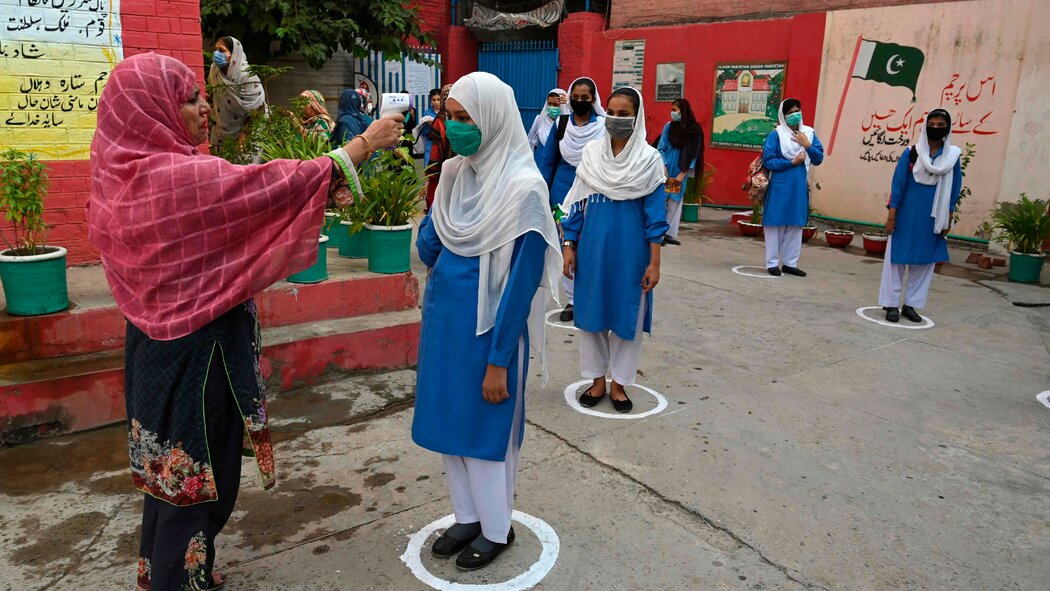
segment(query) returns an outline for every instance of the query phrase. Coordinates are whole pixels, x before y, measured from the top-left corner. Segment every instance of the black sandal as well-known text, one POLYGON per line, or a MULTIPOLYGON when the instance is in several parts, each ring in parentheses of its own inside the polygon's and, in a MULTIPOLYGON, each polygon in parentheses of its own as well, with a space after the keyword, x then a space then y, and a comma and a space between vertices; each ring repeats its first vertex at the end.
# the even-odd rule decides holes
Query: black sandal
POLYGON ((579 398, 580 405, 589 408, 596 406, 606 395, 605 391, 603 390, 601 395, 596 397, 589 394, 594 387, 593 385, 585 391, 579 398))
POLYGON ((612 401, 614 407, 618 412, 623 413, 628 413, 632 411, 633 407, 633 402, 627 396, 626 391, 624 392, 625 400, 617 400, 610 397, 612 401))

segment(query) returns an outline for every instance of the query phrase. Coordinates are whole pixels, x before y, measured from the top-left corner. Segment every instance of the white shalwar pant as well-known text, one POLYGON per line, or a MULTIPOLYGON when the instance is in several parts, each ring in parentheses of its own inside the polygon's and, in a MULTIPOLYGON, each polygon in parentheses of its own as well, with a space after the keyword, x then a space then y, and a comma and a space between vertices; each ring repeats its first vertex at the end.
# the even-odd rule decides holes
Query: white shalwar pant
POLYGON ((563 274, 561 278, 561 284, 563 299, 569 305, 573 305, 574 301, 573 295, 574 293, 574 280, 567 277, 563 274))
POLYGON ((905 291, 904 305, 920 309, 925 308, 935 269, 935 264, 908 265, 902 264, 892 264, 891 259, 892 235, 888 240, 885 254, 879 298, 879 306, 884 307, 900 307, 901 293, 905 291))
POLYGON ((524 339, 519 343, 518 358, 518 380, 513 417, 505 461, 491 461, 461 456, 442 455, 456 522, 460 524, 481 523, 482 533, 487 540, 498 543, 506 543, 511 524, 517 469, 521 452, 520 429, 523 419, 524 377, 524 339))
POLYGON ((666 201, 666 219, 670 227, 665 236, 677 239, 683 208, 684 199, 676 200, 668 198, 666 201))
POLYGON ((786 266, 797 267, 801 253, 802 239, 802 226, 764 226, 764 233, 766 252, 766 268, 779 267, 781 262, 786 266))
POLYGON ((646 300, 647 294, 643 293, 640 302, 634 340, 628 341, 621 338, 610 330, 595 332, 581 331, 580 347, 581 369, 581 376, 592 380, 610 375, 615 382, 624 386, 634 385, 642 348, 643 326, 646 310, 646 300))

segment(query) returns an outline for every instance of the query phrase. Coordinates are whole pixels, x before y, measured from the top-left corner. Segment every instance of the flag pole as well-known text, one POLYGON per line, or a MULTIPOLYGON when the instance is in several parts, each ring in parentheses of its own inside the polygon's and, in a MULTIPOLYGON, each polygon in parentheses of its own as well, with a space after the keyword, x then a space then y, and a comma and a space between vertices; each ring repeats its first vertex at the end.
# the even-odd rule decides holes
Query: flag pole
POLYGON ((847 79, 845 83, 836 115, 830 140, 827 152, 830 157, 834 147, 840 120, 848 90, 853 76, 853 72, 858 58, 861 45, 863 39, 862 36, 858 36, 854 53, 847 75, 847 79))

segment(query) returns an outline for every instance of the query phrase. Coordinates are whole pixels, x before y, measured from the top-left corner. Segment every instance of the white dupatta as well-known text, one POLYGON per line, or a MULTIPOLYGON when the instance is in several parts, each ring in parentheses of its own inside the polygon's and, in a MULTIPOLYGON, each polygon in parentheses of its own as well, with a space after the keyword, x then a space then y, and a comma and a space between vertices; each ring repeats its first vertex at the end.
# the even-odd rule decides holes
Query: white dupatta
POLYGON ((941 154, 935 161, 931 160, 929 143, 926 131, 926 124, 922 125, 917 143, 913 147, 917 154, 916 165, 912 167, 913 178, 918 183, 929 186, 936 186, 931 215, 934 219, 934 233, 939 234, 950 227, 951 192, 954 180, 954 168, 961 155, 961 149, 951 144, 950 119, 949 117, 949 133, 945 138, 941 154))

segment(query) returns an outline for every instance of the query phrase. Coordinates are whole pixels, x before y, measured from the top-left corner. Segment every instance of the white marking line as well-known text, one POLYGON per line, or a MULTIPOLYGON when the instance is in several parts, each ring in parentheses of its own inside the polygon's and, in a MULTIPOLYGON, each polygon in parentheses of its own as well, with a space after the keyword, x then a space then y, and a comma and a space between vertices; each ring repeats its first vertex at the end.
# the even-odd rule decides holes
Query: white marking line
POLYGON ((455 515, 449 515, 433 522, 411 536, 406 550, 400 558, 417 578, 425 584, 440 591, 522 591, 530 589, 540 582, 553 568, 560 551, 560 539, 554 530, 545 522, 535 517, 516 510, 512 514, 512 519, 531 530, 541 543, 542 549, 539 559, 524 573, 504 582, 485 584, 465 584, 448 581, 438 578, 429 572, 423 564, 421 558, 424 543, 435 532, 452 526, 455 522, 455 515))
POLYGON ((556 314, 560 314, 562 310, 555 309, 548 312, 545 316, 545 324, 554 327, 569 330, 578 331, 579 329, 573 325, 558 322, 554 322, 551 318, 556 314))
POLYGON ((629 386, 626 388, 638 388, 648 393, 657 399, 658 403, 656 407, 648 411, 636 414, 612 413, 606 413, 583 407, 579 403, 576 395, 580 387, 584 385, 593 383, 593 380, 584 380, 571 384, 565 389, 564 394, 566 402, 570 407, 580 413, 607 419, 615 419, 624 420, 639 419, 657 414, 663 411, 668 405, 667 399, 657 392, 647 387, 638 385, 629 386))
POLYGON ((864 313, 866 310, 878 310, 882 313, 882 307, 876 306, 864 307, 856 309, 857 315, 866 320, 885 326, 894 328, 911 329, 915 330, 932 328, 935 324, 930 318, 922 315, 923 323, 917 325, 906 319, 902 316, 900 322, 896 323, 892 323, 884 320, 873 318, 864 313))
POLYGON ((1050 408, 1050 390, 1041 393, 1036 396, 1036 399, 1041 403, 1048 408, 1050 408))
POLYGON ((737 266, 732 268, 732 272, 746 277, 768 279, 778 279, 781 277, 770 275, 765 268, 756 266, 737 266), (761 274, 756 274, 744 272, 741 269, 757 269, 761 270, 761 274))

